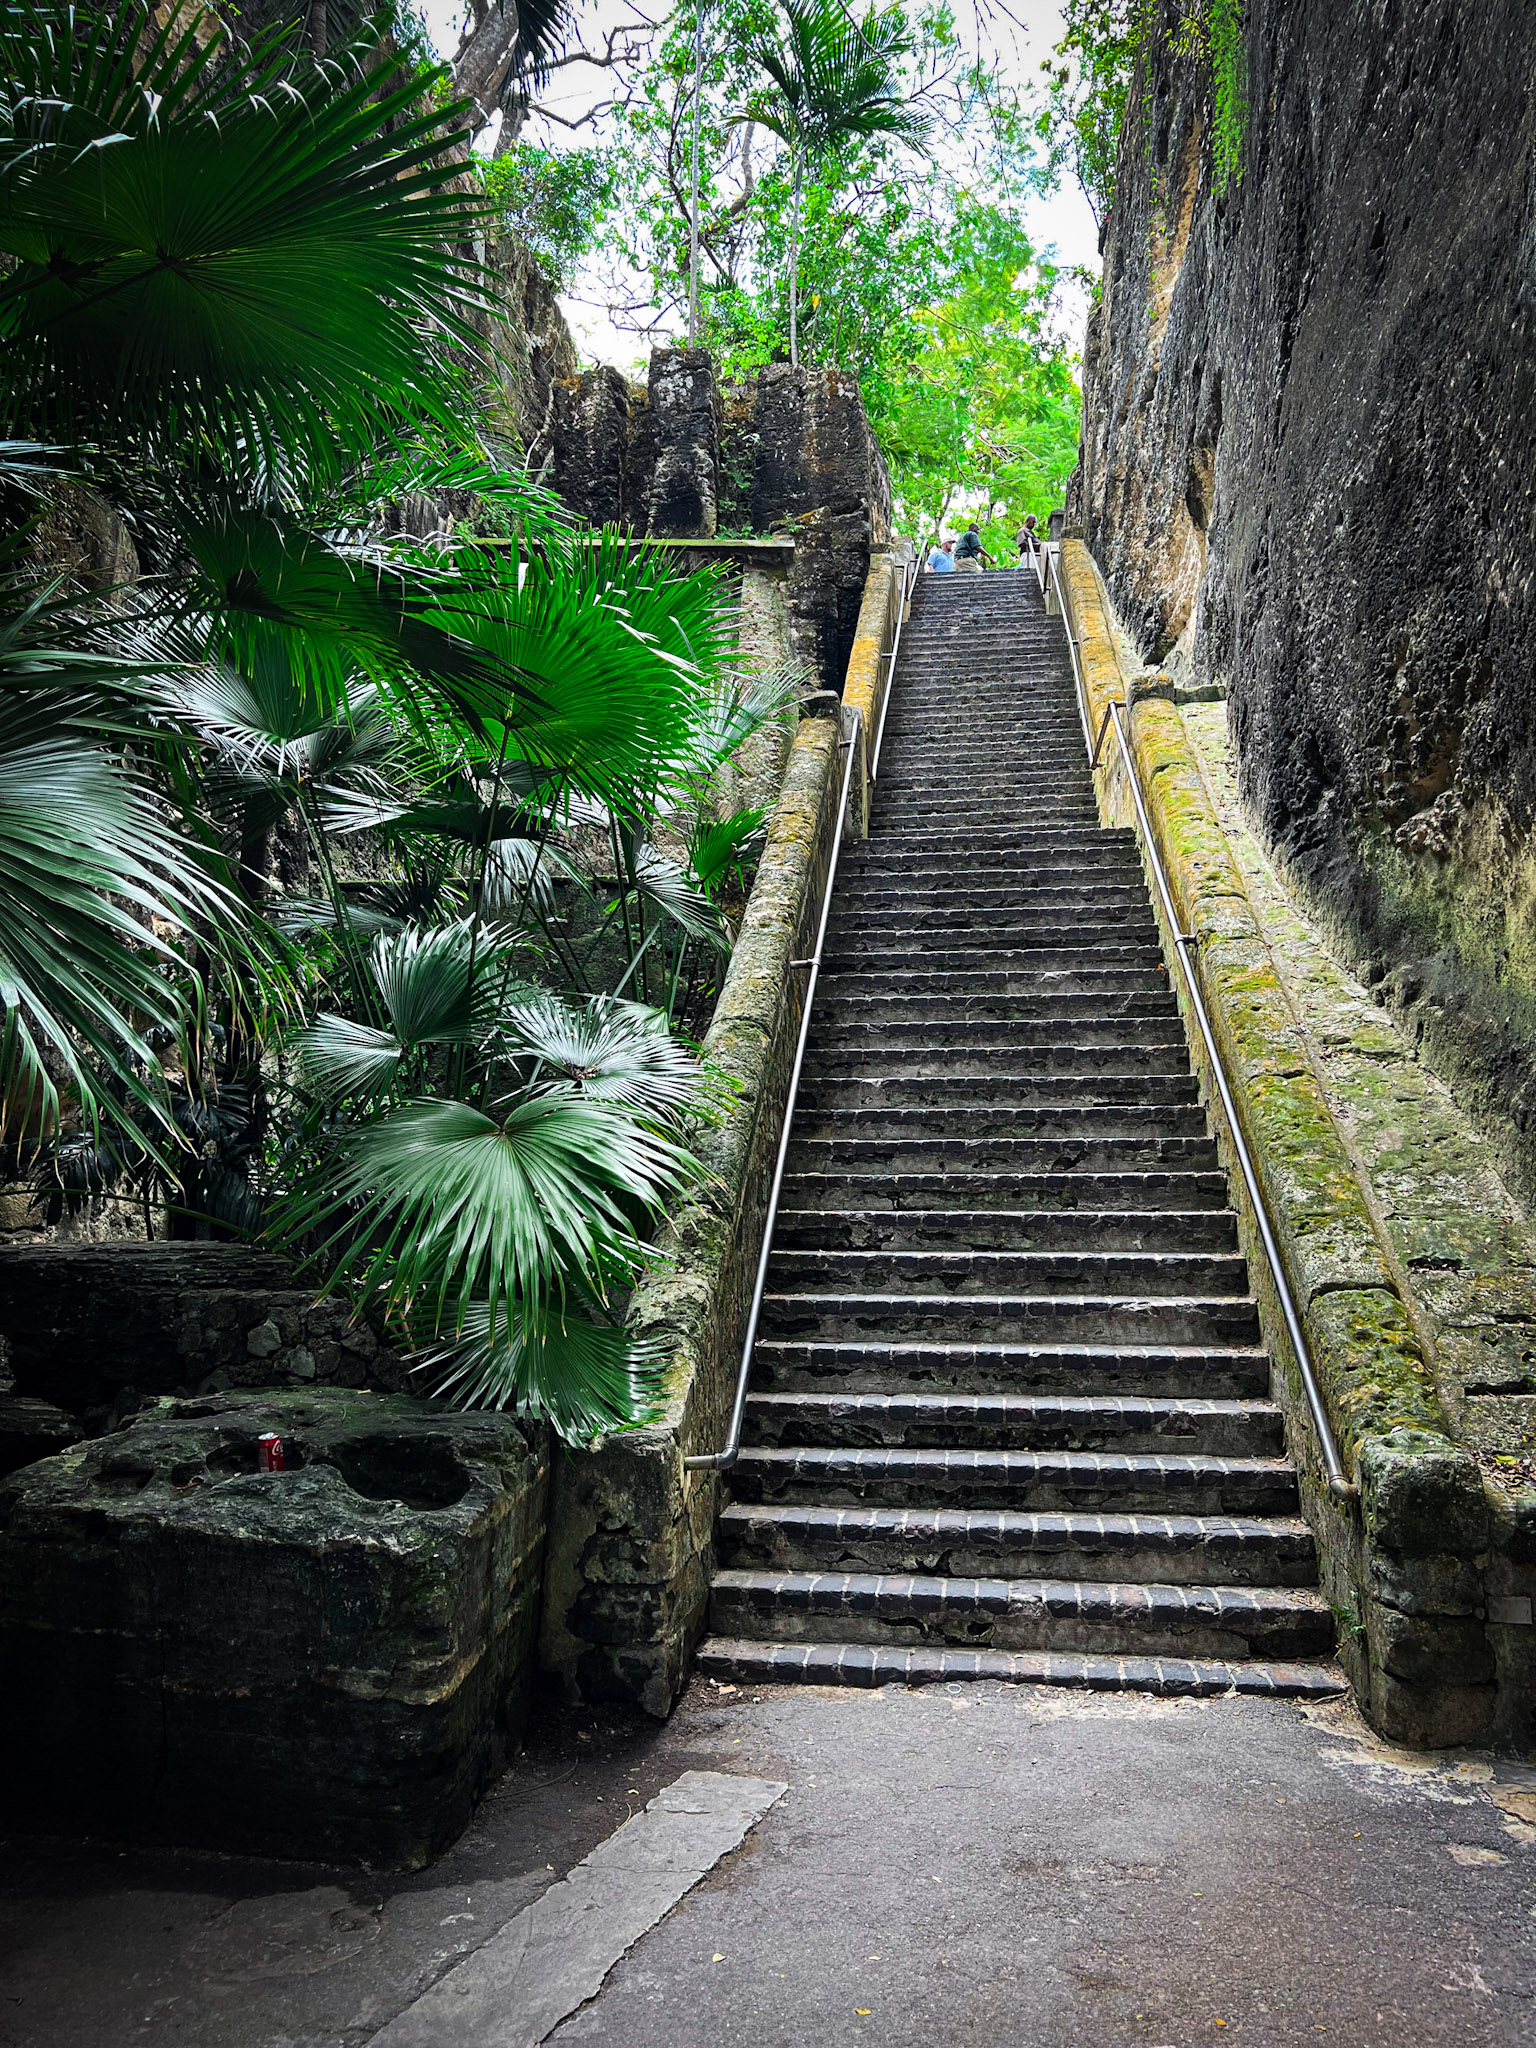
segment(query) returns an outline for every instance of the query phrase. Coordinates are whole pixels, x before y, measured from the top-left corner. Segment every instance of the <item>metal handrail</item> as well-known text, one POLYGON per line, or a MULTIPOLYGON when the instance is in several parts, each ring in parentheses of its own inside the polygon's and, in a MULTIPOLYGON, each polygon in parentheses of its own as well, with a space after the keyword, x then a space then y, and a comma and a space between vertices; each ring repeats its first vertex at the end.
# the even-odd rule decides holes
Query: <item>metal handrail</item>
POLYGON ((888 655, 884 657, 888 662, 886 682, 868 775, 869 785, 876 783, 887 713, 893 689, 895 669, 907 610, 920 567, 920 559, 915 556, 911 564, 904 567, 893 643, 888 655))
MULTIPOLYGON (((1143 846, 1183 975, 1184 982, 1211 1068, 1233 1149, 1236 1155, 1297 1363, 1332 1495, 1341 1501, 1356 1498, 1360 1489, 1347 1475, 1323 1400, 1310 1347, 1290 1287, 1258 1177, 1238 1117, 1235 1101, 1199 983, 1197 937, 1183 931, 1142 793, 1140 778, 1123 720, 1124 702, 1113 699, 1106 708, 1097 739, 1089 738, 1090 766, 1097 767, 1107 727, 1112 726, 1119 744, 1143 846)), ((1061 609, 1085 737, 1091 735, 1090 712, 1070 610, 1064 602, 1061 609)))
POLYGON ((829 920, 854 768, 857 761, 863 718, 857 706, 849 706, 855 723, 852 732, 838 742, 846 753, 838 810, 815 943, 811 956, 790 962, 791 967, 809 967, 795 1055, 789 1080, 782 1125, 767 1206, 751 1304, 742 1348, 734 1401, 725 1446, 718 1452, 684 1457, 685 1470, 725 1470, 737 1463, 754 1351, 794 1115, 829 920))

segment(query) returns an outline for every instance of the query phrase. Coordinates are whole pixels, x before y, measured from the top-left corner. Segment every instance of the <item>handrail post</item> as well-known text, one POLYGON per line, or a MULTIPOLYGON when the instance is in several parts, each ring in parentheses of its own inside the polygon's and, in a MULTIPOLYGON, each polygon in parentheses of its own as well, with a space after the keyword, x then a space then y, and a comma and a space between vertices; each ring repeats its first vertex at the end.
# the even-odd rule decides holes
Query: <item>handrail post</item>
POLYGON ((1258 1176, 1239 1118, 1235 1100, 1200 985, 1197 937, 1184 932, 1145 803, 1139 772, 1123 716, 1127 707, 1117 699, 1108 703, 1096 743, 1091 735, 1091 713, 1069 605, 1061 601, 1059 566, 1057 589, 1081 720, 1093 768, 1097 767, 1106 727, 1114 727, 1140 837, 1212 1076, 1296 1361, 1332 1497, 1342 1501, 1358 1498, 1359 1488, 1346 1473, 1320 1387, 1308 1339, 1291 1289, 1258 1176))

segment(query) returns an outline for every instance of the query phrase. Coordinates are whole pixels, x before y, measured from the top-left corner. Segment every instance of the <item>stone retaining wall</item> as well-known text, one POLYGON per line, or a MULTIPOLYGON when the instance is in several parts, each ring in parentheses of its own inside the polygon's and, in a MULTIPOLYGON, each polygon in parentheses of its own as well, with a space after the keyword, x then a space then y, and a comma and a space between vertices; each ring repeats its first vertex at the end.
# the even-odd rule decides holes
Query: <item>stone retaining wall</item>
MULTIPOLYGON (((1095 731, 1110 699, 1124 700, 1141 782, 1183 929, 1198 936, 1201 981, 1345 1463, 1361 1489, 1358 1504, 1331 1500, 1252 1216, 1238 1211, 1308 1517, 1319 1537, 1325 1589, 1341 1618, 1341 1654, 1371 1721, 1395 1739, 1431 1745, 1525 1733, 1530 1714, 1536 1507, 1518 1463, 1530 1421, 1526 1358, 1536 1363, 1536 1305, 1530 1228, 1466 1135, 1466 1123, 1358 984, 1352 984, 1288 902, 1221 781, 1220 760, 1206 761, 1166 678, 1128 661, 1093 560, 1080 542, 1063 545, 1061 586, 1080 651, 1095 731), (1488 1386, 1501 1372, 1516 1406, 1490 1411, 1488 1386)), ((1097 778, 1102 814, 1118 825, 1133 822, 1124 768, 1112 738, 1097 778)))
POLYGON ((631 1330, 663 1347, 672 1360, 661 1417, 646 1427, 609 1438, 593 1450, 557 1453, 552 1476, 542 1652, 545 1669, 567 1696, 634 1701, 656 1715, 666 1714, 683 1683, 689 1653, 703 1627, 712 1567, 718 1475, 684 1469, 683 1457, 720 1447, 733 1397, 741 1338, 761 1244, 768 1181, 799 1027, 805 975, 789 965, 810 951, 832 842, 840 784, 840 708, 826 695, 810 699, 791 748, 784 784, 703 1053, 736 1090, 729 1114, 697 1146, 708 1176, 669 1227, 662 1248, 667 1262, 636 1292, 631 1330))

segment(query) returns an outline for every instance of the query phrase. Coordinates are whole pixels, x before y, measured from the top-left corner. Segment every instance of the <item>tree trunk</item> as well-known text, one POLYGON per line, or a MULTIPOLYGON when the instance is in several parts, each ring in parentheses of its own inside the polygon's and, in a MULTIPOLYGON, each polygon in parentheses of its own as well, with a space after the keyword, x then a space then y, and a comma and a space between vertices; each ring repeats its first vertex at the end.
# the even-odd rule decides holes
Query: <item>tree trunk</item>
POLYGON ((703 42, 704 0, 695 0, 696 8, 690 211, 688 343, 691 348, 697 343, 698 333, 700 240, 699 231, 700 182, 700 140, 702 100, 703 42))
POLYGON ((488 5, 477 6, 471 26, 467 29, 451 66, 455 90, 475 103, 475 131, 485 126, 501 106, 519 34, 520 18, 516 0, 490 0, 488 5))
POLYGON ((798 277, 801 207, 803 180, 803 161, 796 156, 792 205, 790 250, 790 308, 789 331, 791 366, 799 366, 798 325, 798 277))

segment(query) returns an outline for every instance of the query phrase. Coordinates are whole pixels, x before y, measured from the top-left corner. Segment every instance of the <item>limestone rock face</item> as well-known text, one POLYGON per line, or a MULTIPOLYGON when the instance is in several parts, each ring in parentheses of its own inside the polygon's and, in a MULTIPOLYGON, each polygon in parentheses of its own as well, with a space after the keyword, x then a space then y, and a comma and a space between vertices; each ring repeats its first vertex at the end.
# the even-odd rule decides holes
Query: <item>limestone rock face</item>
POLYGON ((527 1698, 543 1539, 549 1453, 543 1431, 503 1415, 468 1415, 416 1401, 327 1390, 305 1395, 264 1392, 160 1403, 127 1428, 33 1464, 0 1483, 0 1744, 27 1768, 10 1773, 9 1819, 27 1827, 125 1834, 279 1856, 418 1866, 454 1837, 517 1737, 527 1698), (255 1439, 267 1429, 283 1435, 288 1470, 258 1473, 255 1439))
POLYGON ((553 433, 553 485, 566 505, 583 521, 594 526, 625 524, 632 512, 629 466, 629 425, 630 395, 626 381, 618 370, 599 366, 556 388, 553 433))
POLYGON ((84 1431, 74 1417, 52 1403, 4 1392, 0 1397, 0 1477, 68 1447, 80 1439, 84 1431))
POLYGON ((648 386, 655 454, 646 501, 646 532, 655 538, 713 537, 718 527, 718 477, 720 453, 721 403, 711 355, 701 347, 658 351, 651 358, 648 386))
POLYGON ((312 1290, 299 1287, 286 1260, 236 1245, 163 1241, 159 1243, 62 1244, 7 1248, 0 1260, 0 1331, 5 1332, 16 1391, 80 1414, 109 1409, 128 1388, 144 1395, 189 1394, 210 1385, 328 1384, 393 1391, 409 1383, 404 1364, 338 1300, 316 1301, 312 1290))
POLYGON ((751 424, 755 439, 751 494, 752 521, 760 532, 820 508, 834 515, 864 514, 869 540, 877 544, 890 536, 890 496, 888 475, 867 421, 856 378, 832 367, 797 368, 773 363, 759 373, 751 424))
POLYGON ((1536 889, 1536 732, 1530 682, 1536 651, 1530 481, 1536 462, 1536 193, 1530 169, 1536 138, 1536 11, 1516 0, 1445 12, 1382 7, 1369 0, 1256 0, 1244 10, 1250 76, 1245 175, 1219 199, 1213 190, 1208 83, 1197 64, 1163 55, 1130 97, 1100 308, 1087 336, 1083 457, 1068 516, 1084 530, 1145 659, 1166 664, 1178 684, 1227 692, 1245 794, 1266 837, 1368 981, 1412 1024, 1424 1051, 1497 1133, 1505 1168, 1536 1190, 1536 960, 1528 914, 1536 889))

